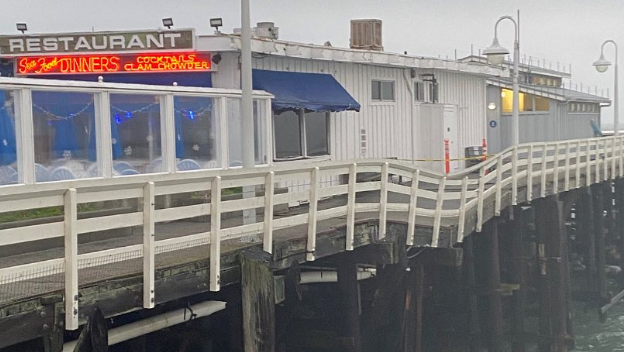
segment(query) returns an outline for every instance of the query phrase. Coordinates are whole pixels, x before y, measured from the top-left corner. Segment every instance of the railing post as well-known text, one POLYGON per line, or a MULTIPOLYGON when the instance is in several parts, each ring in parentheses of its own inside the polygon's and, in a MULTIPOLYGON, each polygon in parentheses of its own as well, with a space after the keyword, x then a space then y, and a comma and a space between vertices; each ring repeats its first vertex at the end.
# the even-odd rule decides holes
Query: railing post
POLYGON ((600 168, 600 141, 598 140, 596 141, 595 156, 595 174, 596 172, 595 178, 595 182, 598 183, 601 181, 600 168))
POLYGON ((530 203, 533 197, 533 162, 534 146, 532 143, 529 147, 529 151, 527 169, 527 201, 530 203))
POLYGON ((143 188, 143 307, 149 309, 154 308, 155 304, 155 219, 154 215, 155 211, 155 186, 153 182, 148 182, 143 188))
POLYGON ((608 143, 609 140, 605 140, 603 143, 603 181, 607 181, 609 178, 609 174, 608 170, 609 164, 608 143))
POLYGON ((439 242, 440 229, 443 207, 445 191, 447 177, 443 177, 440 182, 438 190, 437 200, 434 221, 431 247, 437 247, 439 242))
POLYGON ((513 148, 512 163, 512 205, 517 205, 518 191, 518 182, 517 178, 518 172, 518 148, 517 146, 513 148))
POLYGON ((477 211, 477 217, 476 232, 482 232, 483 221, 484 201, 485 181, 486 167, 485 165, 481 167, 479 175, 479 186, 478 190, 477 211))
POLYGON ((307 252, 306 259, 308 261, 314 261, 315 259, 316 238, 317 218, 318 200, 319 178, 319 167, 314 167, 311 172, 310 183, 310 197, 309 204, 308 227, 307 252))
POLYGON ((211 213, 210 250, 210 291, 220 291, 220 272, 221 250, 220 234, 221 224, 221 176, 216 176, 212 179, 211 186, 211 213))
POLYGON ((503 162, 504 155, 501 154, 496 157, 498 157, 496 171, 496 183, 495 187, 496 187, 495 210, 495 216, 500 216, 501 208, 502 196, 502 192, 503 162))
POLYGON ((25 88, 21 88, 14 98, 14 107, 16 116, 15 123, 16 145, 18 146, 17 151, 18 182, 26 184, 33 184, 36 180, 34 168, 35 161, 34 140, 34 133, 31 89, 25 88))
POLYGON ((547 174, 547 159, 548 145, 544 143, 541 163, 541 186, 540 195, 542 199, 546 196, 547 174))
POLYGON ((64 195, 64 240, 65 262, 65 330, 77 330, 79 326, 79 317, 78 313, 79 305, 78 258, 77 207, 77 193, 76 189, 72 188, 66 191, 64 195))
POLYGON ((265 178, 265 191, 264 195, 265 199, 264 220, 264 232, 263 247, 264 251, 268 253, 272 253, 273 235, 273 224, 274 202, 275 177, 273 171, 270 171, 265 178))
POLYGON ((462 181, 462 188, 460 197, 459 218, 458 231, 458 235, 457 242, 462 243, 464 238, 465 230, 466 203, 467 199, 468 183, 468 177, 464 177, 462 181))
POLYGON ((408 218, 407 245, 412 246, 415 240, 414 236, 415 230, 416 214, 418 198, 419 176, 420 172, 421 171, 417 170, 412 173, 412 180, 410 196, 410 201, 408 214, 408 218))
POLYGON ((386 161, 382 166, 380 190, 380 199, 379 234, 379 239, 383 239, 386 235, 387 223, 387 201, 388 189, 389 165, 386 161))
POLYGON ((591 142, 589 139, 586 143, 586 185, 588 188, 591 184, 591 153, 592 155, 591 148, 591 142))
POLYGON ((566 150, 565 153, 565 174, 564 189, 566 192, 569 191, 570 187, 570 150, 571 146, 569 142, 566 142, 565 145, 566 150))
POLYGON ((346 245, 346 250, 350 251, 354 249, 355 225, 356 192, 357 180, 357 167, 356 163, 352 163, 349 168, 348 190, 347 213, 347 222, 346 245))
POLYGON ((620 178, 624 177, 624 152, 623 147, 624 137, 619 137, 618 140, 619 161, 619 176, 620 178))
POLYGON ((576 151, 575 173, 576 182, 575 183, 575 188, 580 188, 581 186, 580 180, 581 170, 581 143, 579 140, 576 145, 577 150, 576 151))
POLYGON ((611 169, 610 175, 611 179, 615 179, 616 177, 616 139, 618 139, 618 137, 612 137, 611 142, 611 169))
POLYGON ((557 194, 559 190, 558 188, 559 186, 559 159, 560 145, 559 143, 555 143, 554 159, 553 166, 553 194, 557 194))

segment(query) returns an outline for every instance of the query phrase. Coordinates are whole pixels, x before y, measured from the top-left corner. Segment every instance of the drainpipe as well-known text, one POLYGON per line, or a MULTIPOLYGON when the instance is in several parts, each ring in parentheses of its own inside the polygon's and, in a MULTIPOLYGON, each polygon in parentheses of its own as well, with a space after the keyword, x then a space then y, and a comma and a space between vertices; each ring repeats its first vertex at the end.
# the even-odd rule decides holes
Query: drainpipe
POLYGON ((414 127, 414 96, 413 89, 410 78, 408 78, 412 76, 408 76, 408 72, 412 73, 411 72, 412 69, 407 69, 403 71, 403 77, 405 81, 408 90, 410 94, 409 102, 410 110, 410 123, 411 129, 410 133, 411 137, 410 139, 411 143, 411 153, 410 151, 411 159, 411 163, 415 165, 415 143, 414 138, 415 134, 414 127))
MULTIPOLYGON (((108 335, 108 345, 110 346, 169 327, 183 323, 190 320, 193 313, 194 318, 199 318, 209 316, 226 308, 226 303, 219 301, 206 301, 192 306, 192 313, 188 308, 180 309, 128 324, 109 330, 108 335)), ((63 348, 63 352, 73 352, 77 341, 72 341, 64 344, 63 348)))

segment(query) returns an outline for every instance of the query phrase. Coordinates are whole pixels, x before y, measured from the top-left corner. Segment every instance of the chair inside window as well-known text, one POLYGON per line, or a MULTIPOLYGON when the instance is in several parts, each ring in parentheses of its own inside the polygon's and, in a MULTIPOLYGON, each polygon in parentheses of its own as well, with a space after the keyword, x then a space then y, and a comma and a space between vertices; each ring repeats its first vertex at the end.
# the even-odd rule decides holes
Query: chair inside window
POLYGON ((180 171, 185 171, 196 170, 201 169, 201 166, 195 161, 191 159, 186 159, 179 161, 177 164, 177 169, 180 171))
POLYGON ((76 179, 76 177, 72 170, 66 167, 62 166, 58 167, 52 171, 50 179, 52 181, 71 180, 76 179))

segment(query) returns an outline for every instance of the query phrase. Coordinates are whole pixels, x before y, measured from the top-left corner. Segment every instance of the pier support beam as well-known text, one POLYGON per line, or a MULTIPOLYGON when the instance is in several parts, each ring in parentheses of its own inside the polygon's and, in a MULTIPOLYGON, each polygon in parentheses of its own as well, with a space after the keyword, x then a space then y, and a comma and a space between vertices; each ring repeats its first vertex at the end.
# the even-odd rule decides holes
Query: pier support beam
POLYGON ((350 352, 362 352, 362 346, 360 310, 360 294, 357 277, 357 264, 352 261, 348 260, 337 267, 338 285, 340 291, 342 314, 342 320, 344 329, 341 334, 346 337, 345 344, 350 352))
POLYGON ((243 322, 244 348, 246 352, 275 352, 276 336, 274 278, 270 267, 271 255, 257 248, 242 251, 240 262, 241 270, 241 279, 243 322))
POLYGON ((498 232, 499 224, 497 218, 487 222, 484 228, 484 232, 486 237, 489 248, 488 252, 489 269, 487 273, 487 281, 489 292, 489 306, 488 315, 490 324, 489 329, 489 340, 488 344, 490 352, 496 352, 503 351, 503 333, 502 304, 500 286, 501 282, 500 275, 499 233, 498 232))
POLYGON ((511 240, 511 245, 512 275, 514 281, 519 287, 513 294, 512 342, 512 352, 525 352, 525 299, 527 286, 526 273, 526 258, 523 253, 524 245, 524 237, 526 236, 527 228, 526 215, 522 208, 518 206, 513 208, 514 215, 514 219, 512 223, 511 240))
MULTIPOLYGON (((624 183, 624 179, 615 179, 615 206, 616 212, 615 219, 616 227, 615 225, 619 254, 620 252, 620 267, 624 270, 624 183)), ((622 272, 620 274, 620 285, 624 288, 624 271, 622 272)))
POLYGON ((469 326, 467 330, 470 348, 470 352, 479 352, 481 330, 480 326, 478 300, 476 289, 476 276, 474 246, 474 234, 464 238, 464 263, 463 261, 464 278, 467 303, 468 324, 469 326))
POLYGON ((604 212, 604 185, 600 184, 592 185, 592 196, 594 212, 593 212, 595 244, 596 255, 597 283, 597 303, 600 319, 604 320, 605 318, 600 309, 601 306, 609 301, 607 290, 607 284, 605 268, 606 262, 606 250, 604 229, 605 225, 604 212))

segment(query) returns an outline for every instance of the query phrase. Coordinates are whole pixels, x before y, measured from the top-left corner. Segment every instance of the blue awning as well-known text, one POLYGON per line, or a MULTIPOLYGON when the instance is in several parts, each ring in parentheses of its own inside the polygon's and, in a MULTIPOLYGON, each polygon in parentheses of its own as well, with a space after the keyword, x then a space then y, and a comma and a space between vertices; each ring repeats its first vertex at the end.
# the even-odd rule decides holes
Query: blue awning
POLYGON ((332 75, 326 74, 287 72, 262 70, 253 70, 253 88, 256 90, 264 90, 274 95, 272 105, 274 110, 282 110, 303 109, 320 112, 336 112, 348 110, 360 111, 360 105, 340 84, 332 75))

